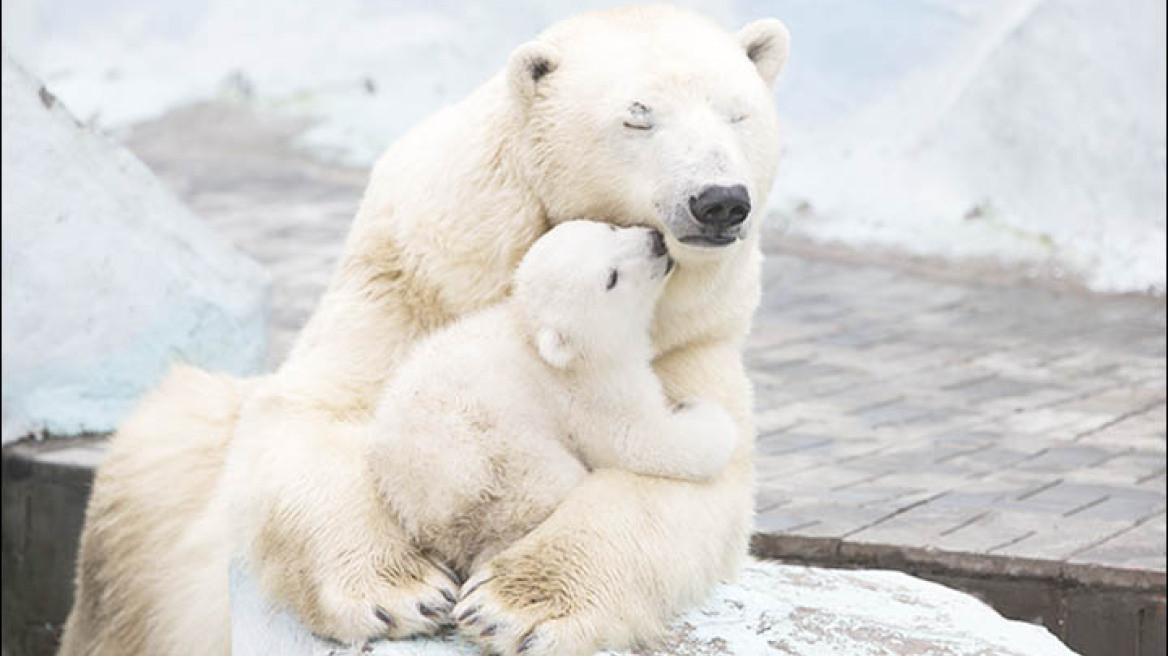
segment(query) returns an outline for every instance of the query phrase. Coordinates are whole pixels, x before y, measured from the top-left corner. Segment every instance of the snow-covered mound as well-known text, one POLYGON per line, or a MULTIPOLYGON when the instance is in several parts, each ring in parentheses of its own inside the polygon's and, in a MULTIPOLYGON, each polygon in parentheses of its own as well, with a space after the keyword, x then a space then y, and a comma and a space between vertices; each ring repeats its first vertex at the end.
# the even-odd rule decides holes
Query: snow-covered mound
MULTIPOLYGON (((793 33, 792 56, 776 93, 788 136, 788 151, 772 199, 776 226, 817 240, 890 247, 920 254, 1034 265, 1079 278, 1098 291, 1165 291, 1165 159, 1165 3, 1132 0, 680 0, 731 28, 765 14, 783 18, 793 33)), ((319 156, 366 165, 416 120, 465 94, 502 65, 509 50, 554 20, 579 11, 623 3, 619 0, 498 1, 266 0, 99 0, 83 3, 18 0, 4 3, 4 38, 83 118, 116 129, 188 101, 215 97, 247 100, 318 118, 300 141, 319 156)))
POLYGON ((1045 264, 1100 291, 1165 291, 1166 102, 1165 4, 1131 0, 1011 0, 988 2, 961 0, 892 0, 878 3, 844 2, 850 9, 824 16, 821 4, 793 3, 791 85, 779 93, 780 108, 788 108, 790 148, 776 190, 775 204, 794 231, 818 240, 887 246, 944 257, 989 257, 1017 263, 1045 264), (799 56, 810 57, 812 70, 798 66, 799 56), (867 65, 857 58, 861 51, 873 59, 867 65))
MULTIPOLYGON (((1043 627, 1006 619, 970 595, 897 572, 832 570, 754 561, 744 569, 738 582, 720 586, 708 602, 673 622, 666 638, 655 650, 635 652, 643 656, 757 656, 765 654, 797 654, 801 656, 906 656, 927 654, 933 656, 1073 656, 1073 652, 1043 627)), ((369 651, 349 650, 315 639, 285 611, 271 611, 261 597, 256 583, 238 568, 232 568, 232 612, 233 652, 262 656, 341 656, 345 654, 379 656, 475 656, 480 651, 457 638, 373 643, 369 651)), ((602 656, 633 656, 627 652, 603 652, 602 656)))
POLYGON ((264 359, 267 276, 258 265, 225 243, 171 195, 142 163, 111 141, 80 126, 43 86, 12 63, 5 51, 3 58, 2 160, 3 248, 2 252, 3 442, 42 430, 60 434, 111 430, 134 401, 176 360, 240 374, 255 372, 264 359))

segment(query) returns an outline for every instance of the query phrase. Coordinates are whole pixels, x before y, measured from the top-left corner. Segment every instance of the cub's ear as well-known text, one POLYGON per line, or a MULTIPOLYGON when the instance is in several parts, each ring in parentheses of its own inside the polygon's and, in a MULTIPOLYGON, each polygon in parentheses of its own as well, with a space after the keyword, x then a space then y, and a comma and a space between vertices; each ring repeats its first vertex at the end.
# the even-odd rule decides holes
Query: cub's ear
POLYGON ((783 23, 776 19, 761 19, 748 24, 736 34, 748 57, 755 65, 760 75, 768 85, 773 86, 788 58, 790 39, 789 31, 783 23))
POLYGON ((537 346, 540 356, 551 366, 557 369, 565 369, 575 357, 574 351, 563 334, 559 331, 550 327, 545 327, 540 329, 537 335, 537 346))
POLYGON ((536 39, 521 46, 511 54, 507 67, 507 76, 513 93, 525 103, 530 102, 534 97, 537 86, 546 76, 554 72, 560 63, 560 54, 555 47, 536 39))

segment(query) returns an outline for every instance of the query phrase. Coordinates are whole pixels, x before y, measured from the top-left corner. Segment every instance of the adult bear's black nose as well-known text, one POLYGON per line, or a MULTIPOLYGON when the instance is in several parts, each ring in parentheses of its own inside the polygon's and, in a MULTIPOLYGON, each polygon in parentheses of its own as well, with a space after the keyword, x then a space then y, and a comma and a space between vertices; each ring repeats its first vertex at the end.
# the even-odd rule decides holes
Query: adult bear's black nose
POLYGON ((749 195, 745 187, 741 185, 732 186, 709 186, 702 190, 699 195, 690 198, 689 205, 694 218, 702 225, 722 229, 734 227, 745 221, 751 209, 749 195))

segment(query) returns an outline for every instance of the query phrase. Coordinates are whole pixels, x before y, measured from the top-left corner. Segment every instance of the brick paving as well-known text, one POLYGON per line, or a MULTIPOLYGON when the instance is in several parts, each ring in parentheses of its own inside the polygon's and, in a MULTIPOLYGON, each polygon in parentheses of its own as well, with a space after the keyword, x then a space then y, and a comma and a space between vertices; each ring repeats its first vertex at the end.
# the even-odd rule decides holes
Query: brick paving
MULTIPOLYGON (((755 385, 759 434, 757 528, 764 532, 1155 570, 1165 570, 1165 301, 1137 296, 1110 297, 973 279, 975 274, 934 276, 798 247, 772 238, 765 269, 764 296, 746 356, 755 385)), ((274 273, 270 363, 278 363, 323 290, 364 187, 366 172, 325 166, 290 150, 286 143, 301 126, 272 116, 260 118, 224 104, 181 109, 133 131, 125 140, 197 213, 274 273)))
POLYGON ((781 253, 768 257, 764 298, 747 356, 756 386, 759 427, 758 530, 956 551, 1021 556, 1164 571, 1165 558, 1165 308, 1162 301, 1139 297, 1109 297, 1015 285, 1007 287, 929 279, 878 266, 828 261, 781 253))

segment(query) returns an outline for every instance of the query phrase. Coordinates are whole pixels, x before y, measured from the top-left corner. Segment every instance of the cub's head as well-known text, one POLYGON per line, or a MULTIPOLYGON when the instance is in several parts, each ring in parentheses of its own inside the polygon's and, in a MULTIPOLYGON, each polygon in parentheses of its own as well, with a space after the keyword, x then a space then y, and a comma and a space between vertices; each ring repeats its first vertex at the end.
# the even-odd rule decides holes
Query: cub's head
POLYGON ((505 73, 522 128, 517 142, 529 187, 535 191, 553 222, 574 218, 620 217, 622 223, 654 226, 663 232, 674 255, 683 265, 694 258, 718 257, 732 251, 753 234, 775 174, 780 148, 777 117, 771 89, 787 58, 789 34, 781 22, 771 19, 757 21, 732 34, 696 14, 669 7, 640 7, 582 15, 557 24, 513 53, 505 73))
POLYGON ((558 225, 539 239, 527 253, 517 269, 512 299, 517 304, 541 357, 555 368, 566 368, 575 364, 616 362, 628 358, 647 357, 651 351, 649 331, 657 301, 673 268, 673 263, 660 232, 644 227, 619 228, 610 224, 587 221, 570 221, 558 225))

